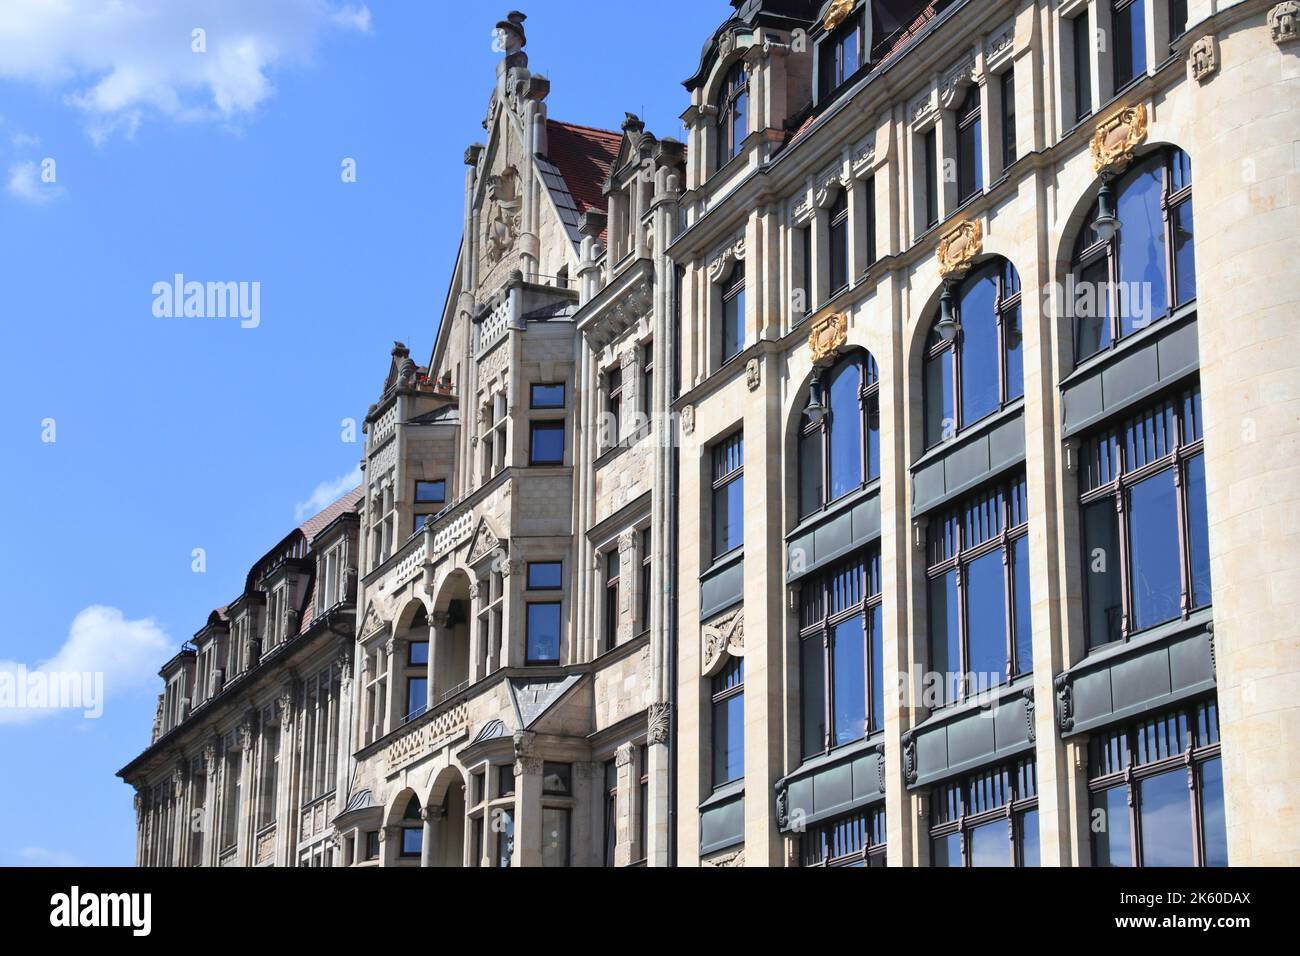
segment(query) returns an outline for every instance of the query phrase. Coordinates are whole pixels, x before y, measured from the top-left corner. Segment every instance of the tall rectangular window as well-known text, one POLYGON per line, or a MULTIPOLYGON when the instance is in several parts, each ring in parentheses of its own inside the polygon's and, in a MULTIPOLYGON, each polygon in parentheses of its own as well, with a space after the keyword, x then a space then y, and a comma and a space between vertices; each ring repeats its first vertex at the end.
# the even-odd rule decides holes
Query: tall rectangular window
POLYGON ((743 434, 739 432, 715 446, 712 456, 712 526, 713 558, 716 560, 743 546, 744 514, 743 475, 743 434))
POLYGON ((570 862, 570 852, 571 810, 567 808, 542 807, 542 867, 568 867, 570 862))
POLYGON ((616 647, 619 628, 619 597, 621 556, 616 547, 605 555, 604 631, 604 643, 606 651, 616 647))
POLYGON ((611 447, 619 442, 623 433, 623 384, 621 367, 615 367, 606 374, 606 420, 607 437, 606 446, 611 447))
POLYGON ((1174 41, 1186 32, 1188 19, 1187 0, 1168 0, 1169 8, 1169 38, 1174 41))
POLYGON ((939 198, 937 136, 936 130, 932 128, 923 136, 923 154, 925 185, 925 207, 926 227, 931 228, 939 222, 939 198))
POLYGON ((1027 510, 1025 478, 1021 476, 978 492, 960 502, 954 510, 929 517, 927 550, 930 669, 934 675, 931 686, 938 694, 929 706, 942 706, 987 690, 1032 670, 1032 645, 1028 600, 1027 510))
POLYGON ((648 421, 654 410, 654 355, 653 342, 645 344, 642 348, 641 408, 648 421))
POLYGON ((865 235, 865 266, 869 266, 876 262, 878 257, 877 246, 877 230, 876 199, 874 177, 865 180, 860 187, 863 192, 863 202, 865 217, 864 229, 865 235))
POLYGON ((1112 15, 1114 85, 1116 93, 1146 72, 1146 55, 1145 0, 1113 0, 1112 15))
POLYGON ((745 270, 743 262, 736 262, 730 277, 722 290, 722 313, 720 363, 725 363, 745 349, 746 344, 745 325, 745 270))
POLYGON ((968 87, 964 101, 957 111, 956 121, 957 137, 958 201, 964 202, 983 190, 982 129, 982 111, 979 85, 973 84, 968 87))
POLYGON ((617 767, 614 759, 604 762, 605 793, 604 798, 604 866, 611 867, 615 866, 617 839, 617 767))
POLYGON ((829 212, 829 295, 833 296, 848 287, 850 281, 848 268, 849 256, 849 208, 847 190, 841 190, 838 197, 829 212))
POLYGON ((715 789, 744 777, 744 657, 730 658, 722 672, 712 678, 711 696, 712 702, 712 739, 713 785, 715 789))
POLYGON ((1085 439, 1080 450, 1080 500, 1083 530, 1086 626, 1089 648, 1123 639, 1211 604, 1211 590, 1200 393, 1198 385, 1178 395, 1157 401, 1121 424, 1085 439))
POLYGON ((820 99, 824 100, 855 74, 862 64, 863 56, 862 16, 858 15, 842 25, 836 32, 822 42, 819 49, 820 55, 818 67, 820 99))
POLYGON ((1017 157, 1017 139, 1014 68, 1008 68, 1000 77, 1001 128, 1002 136, 1002 157, 1004 169, 1013 164, 1017 157))
POLYGON ((561 630, 561 602, 533 602, 527 605, 526 626, 526 663, 530 665, 558 665, 560 658, 561 630))
POLYGON ((883 730, 884 709, 882 596, 879 546, 873 548, 804 582, 800 592, 800 660, 803 671, 800 700, 803 758, 813 757, 883 730))
POLYGON ((1089 11, 1085 11, 1071 21, 1071 37, 1073 45, 1074 73, 1074 118, 1076 123, 1080 122, 1092 113, 1091 54, 1091 23, 1089 11))
POLYGON ((562 420, 535 421, 530 424, 530 465, 561 465, 564 460, 564 436, 565 426, 562 420))
POLYGON ((652 540, 650 530, 646 529, 641 532, 640 600, 639 617, 639 629, 642 633, 650 631, 651 621, 652 540))

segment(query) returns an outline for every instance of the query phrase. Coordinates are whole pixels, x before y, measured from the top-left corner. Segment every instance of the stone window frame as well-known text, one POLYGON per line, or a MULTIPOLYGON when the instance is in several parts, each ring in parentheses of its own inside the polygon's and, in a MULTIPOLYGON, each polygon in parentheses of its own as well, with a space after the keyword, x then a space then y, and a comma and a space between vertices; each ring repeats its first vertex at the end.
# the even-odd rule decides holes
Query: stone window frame
POLYGON ((713 166, 712 172, 717 173, 742 153, 742 146, 749 134, 751 106, 748 68, 744 60, 738 58, 727 67, 719 86, 715 107, 716 117, 713 126, 714 149, 712 150, 713 166), (737 119, 744 127, 737 130, 737 119))

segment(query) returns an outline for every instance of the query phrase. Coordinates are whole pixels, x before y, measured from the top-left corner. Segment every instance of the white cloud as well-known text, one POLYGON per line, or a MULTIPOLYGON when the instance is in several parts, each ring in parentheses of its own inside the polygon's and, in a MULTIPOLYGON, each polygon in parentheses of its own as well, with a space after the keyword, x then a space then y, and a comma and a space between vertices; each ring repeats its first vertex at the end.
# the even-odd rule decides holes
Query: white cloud
POLYGON ((318 484, 308 499, 297 504, 295 508, 295 520, 300 522, 319 512, 362 483, 362 473, 359 466, 352 471, 334 480, 318 484))
POLYGON ((99 675, 94 681, 99 685, 83 684, 80 689, 85 698, 77 708, 89 712, 103 706, 103 699, 146 684, 154 679, 158 670, 176 651, 172 641, 153 619, 128 620, 117 608, 95 605, 82 610, 72 622, 67 639, 55 655, 46 661, 27 666, 14 661, 0 660, 0 723, 21 723, 62 712, 59 708, 32 705, 33 698, 28 698, 28 706, 19 706, 22 702, 13 696, 17 682, 22 679, 30 688, 37 683, 54 688, 61 679, 82 675, 99 675))
POLYGON ((373 28, 368 6, 319 0, 186 0, 7 0, 0 8, 0 77, 35 83, 64 93, 66 102, 85 113, 88 131, 97 142, 120 132, 130 137, 143 119, 154 114, 182 121, 217 119, 232 122, 253 112, 274 93, 272 75, 278 68, 308 64, 328 32, 370 34, 373 28), (203 30, 203 52, 195 52, 195 30, 203 30))
POLYGON ((35 846, 21 848, 16 852, 20 860, 19 866, 38 867, 77 867, 85 865, 76 856, 70 853, 35 846))
POLYGON ((6 187, 7 192, 14 197, 30 203, 39 204, 47 202, 59 196, 63 191, 63 187, 41 181, 40 168, 35 161, 20 161, 9 166, 6 187))
POLYGON ((30 135, 24 132, 20 131, 12 136, 10 141, 13 146, 20 148, 40 146, 40 139, 38 136, 30 135))

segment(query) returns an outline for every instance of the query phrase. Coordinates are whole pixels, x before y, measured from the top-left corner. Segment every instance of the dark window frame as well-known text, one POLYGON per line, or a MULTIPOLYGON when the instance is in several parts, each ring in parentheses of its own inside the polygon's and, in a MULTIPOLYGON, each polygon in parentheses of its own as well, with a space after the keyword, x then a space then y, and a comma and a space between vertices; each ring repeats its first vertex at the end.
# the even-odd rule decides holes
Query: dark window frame
POLYGON ((806 868, 849 867, 883 868, 886 864, 887 835, 884 804, 879 804, 811 827, 800 837, 800 865, 806 868))
POLYGON ((1194 503, 1189 500, 1189 465, 1205 452, 1199 383, 1167 392, 1126 416, 1123 420, 1090 434, 1079 443, 1079 514, 1090 505, 1112 501, 1116 511, 1115 537, 1119 561, 1120 617, 1117 633, 1109 621, 1106 631, 1118 635, 1103 642, 1094 642, 1090 608, 1091 562, 1087 537, 1081 531, 1079 541, 1083 572, 1084 622, 1085 641, 1089 650, 1126 642, 1145 631, 1173 620, 1187 620, 1192 612, 1213 606, 1212 581, 1210 603, 1196 606, 1189 519, 1194 503), (1180 596, 1177 616, 1136 629, 1131 562, 1132 487, 1166 472, 1173 472, 1178 536, 1180 596), (1144 443, 1143 454, 1159 440, 1167 441, 1168 448, 1140 463, 1129 461, 1137 452, 1124 437, 1130 434, 1144 443))
POLYGON ((617 646, 619 623, 619 604, 621 577, 621 555, 617 547, 605 553, 605 578, 603 592, 603 632, 604 648, 607 652, 617 646))
POLYGON ((854 350, 821 375, 822 403, 829 405, 829 383, 845 363, 859 364, 858 417, 861 482, 858 486, 832 499, 832 440, 835 426, 831 410, 827 407, 819 421, 810 421, 805 415, 800 428, 798 450, 800 458, 809 452, 816 436, 820 461, 820 504, 815 508, 804 510, 805 495, 804 476, 799 472, 798 507, 800 522, 831 507, 844 498, 878 481, 880 477, 880 461, 871 459, 869 438, 873 416, 879 433, 880 376, 878 366, 873 356, 864 350, 854 350))
POLYGON ((746 272, 744 260, 735 263, 729 276, 721 286, 721 306, 718 344, 719 368, 744 352, 747 346, 746 329, 746 272), (729 327, 734 325, 735 348, 729 351, 727 343, 729 327))
POLYGON ((1017 159, 1017 138, 1014 66, 1011 66, 1000 75, 999 82, 1001 121, 1002 157, 1002 167, 1005 172, 1017 159))
MULTIPOLYGON (((1096 797, 1110 790, 1123 788, 1129 813, 1130 867, 1144 867, 1143 820, 1141 812, 1141 782, 1184 768, 1187 774, 1190 806, 1193 866, 1206 867, 1205 811, 1202 767, 1223 756, 1219 734, 1217 697, 1211 697, 1125 723, 1109 732, 1097 732, 1091 735, 1088 747, 1088 788, 1090 817, 1098 811, 1096 797), (1160 747, 1179 735, 1187 737, 1185 745, 1165 748, 1160 747), (1142 762, 1140 753, 1162 749, 1171 751, 1142 762)), ((1092 865, 1097 865, 1099 832, 1090 826, 1092 865)))
POLYGON ((1074 101, 1074 119, 1076 126, 1092 115, 1093 107, 1091 45, 1091 13, 1086 7, 1083 11, 1071 20, 1071 39, 1073 47, 1075 96, 1074 101))
POLYGON ((446 494, 447 478, 439 479, 416 480, 414 500, 416 504, 446 504, 446 494), (421 489, 428 486, 441 486, 441 494, 437 497, 422 496, 421 489))
POLYGON ((525 589, 531 591, 550 591, 563 590, 563 560, 528 561, 526 568, 525 589), (534 584, 533 571, 534 567, 554 567, 559 568, 559 582, 553 585, 534 584))
MULTIPOLYGON (((1189 156, 1178 147, 1166 146, 1135 161, 1113 185, 1113 207, 1117 216, 1121 194, 1146 170, 1146 161, 1161 156, 1161 206, 1166 313, 1160 317, 1153 316, 1148 328, 1196 301, 1194 264, 1191 278, 1193 294, 1180 303, 1178 293, 1179 276, 1176 258, 1177 222, 1183 204, 1191 206, 1192 236, 1195 230, 1193 195, 1194 182, 1189 156)), ((1075 314, 1075 303, 1069 303, 1069 313, 1072 317, 1073 351, 1076 367, 1110 351, 1142 329, 1124 334, 1121 307, 1120 245, 1123 230, 1104 240, 1097 237, 1091 223, 1096 219, 1098 208, 1094 201, 1077 240, 1069 272, 1076 283, 1083 271, 1105 261, 1107 277, 1106 300, 1108 341, 1093 352, 1081 356, 1080 330, 1082 317, 1075 314)))
POLYGON ((964 99, 955 111, 956 144, 955 153, 957 168, 958 204, 963 204, 983 192, 985 182, 983 154, 983 115, 980 88, 978 84, 971 84, 967 89, 964 99), (967 143, 968 135, 973 138, 973 142, 967 143), (967 179, 971 182, 967 189, 967 179))
POLYGON ((828 298, 832 298, 849 288, 851 281, 849 212, 848 189, 841 189, 828 212, 828 298))
POLYGON ((529 446, 529 466, 550 466, 563 465, 566 447, 565 423, 563 419, 538 419, 530 422, 529 446), (561 440, 561 450, 558 458, 542 458, 537 456, 536 439, 539 432, 559 432, 561 440))
MULTIPOLYGON (((942 361, 950 363, 954 428, 952 435, 945 439, 942 426, 939 435, 923 434, 924 447, 929 450, 975 426, 1023 399, 1023 357, 1020 377, 1022 392, 1011 396, 1009 389, 1011 379, 1007 362, 1009 329, 1016 326, 1023 339, 1023 330, 1009 320, 1020 315, 1022 299, 1021 282, 1014 264, 1002 257, 998 257, 971 271, 953 291, 953 311, 959 323, 961 319, 961 302, 965 291, 971 284, 983 281, 991 272, 997 285, 993 308, 996 325, 998 360, 998 406, 978 419, 965 421, 963 394, 963 377, 965 329, 960 329, 952 340, 944 340, 932 326, 923 361, 923 382, 928 381, 928 370, 931 364, 942 361)), ((929 428, 930 416, 928 389, 923 387, 923 433, 929 428)))
POLYGON ((723 549, 719 540, 720 493, 724 492, 736 481, 742 482, 742 513, 743 507, 744 452, 743 431, 737 431, 715 443, 712 449, 712 483, 710 540, 712 547, 712 556, 715 563, 744 549, 744 530, 742 521, 739 542, 729 548, 723 549), (729 461, 734 458, 735 466, 729 468, 729 461))
POLYGON ((615 365, 605 373, 605 409, 612 422, 612 439, 610 446, 617 445, 621 438, 623 429, 623 391, 624 387, 621 365, 615 365))
POLYGON ((1032 673, 1032 634, 1030 669, 1022 669, 1018 654, 1015 619, 1016 600, 1012 549, 1019 543, 1028 541, 1028 503, 1026 475, 1020 472, 1008 478, 1000 478, 928 517, 926 553, 927 617, 926 638, 927 666, 934 673, 934 623, 930 597, 930 583, 955 572, 960 685, 956 697, 949 699, 948 694, 954 689, 945 682, 942 701, 934 709, 952 706, 987 693, 991 688, 968 687, 968 677, 972 676, 967 569, 972 563, 991 554, 1001 553, 1003 576, 1004 651, 1002 687, 1032 673), (996 520, 998 529, 979 541, 969 541, 972 514, 982 521, 996 520), (998 512, 980 509, 979 505, 994 505, 998 512))
POLYGON ((531 601, 525 603, 525 666, 558 666, 563 653, 563 613, 561 601, 531 601), (554 607, 559 619, 557 623, 557 656, 552 659, 536 658, 532 657, 531 608, 536 607, 554 607))
POLYGON ((737 698, 741 699, 740 707, 743 715, 744 679, 744 656, 730 657, 719 673, 711 678, 710 689, 710 738, 712 751, 710 771, 713 791, 743 779, 745 774, 743 749, 744 723, 742 718, 740 730, 742 744, 739 772, 723 780, 718 779, 719 731, 721 724, 718 718, 719 711, 737 698))
POLYGON ((651 626, 651 594, 652 568, 652 536, 650 528, 641 529, 640 536, 641 553, 640 568, 640 603, 638 627, 641 634, 648 633, 651 626))
POLYGON ((748 134, 740 125, 748 125, 749 104, 748 99, 749 90, 748 75, 744 61, 738 61, 730 67, 720 90, 715 128, 715 173, 741 153, 741 147, 748 134))
POLYGON ((924 205, 926 230, 938 225, 940 215, 937 130, 932 127, 922 135, 923 160, 925 187, 924 205))
POLYGON ((1112 58, 1114 94, 1118 94, 1145 76, 1148 68, 1145 39, 1147 30, 1145 0, 1111 0, 1112 58), (1132 31, 1133 21, 1129 14, 1136 9, 1142 31, 1136 37, 1132 31), (1121 53, 1125 48, 1129 51, 1132 63, 1127 63, 1121 53), (1129 65, 1134 66, 1134 72, 1128 76, 1125 71, 1129 65))
MULTIPOLYGON (((885 687, 875 687, 874 673, 878 662, 873 659, 876 642, 873 632, 873 610, 883 606, 880 545, 875 544, 859 554, 802 583, 800 590, 800 607, 798 636, 801 666, 804 642, 821 640, 822 698, 820 702, 823 739, 819 742, 809 742, 803 733, 805 708, 812 704, 799 695, 801 754, 804 761, 827 754, 843 746, 850 746, 884 731, 883 722, 876 726, 874 703, 884 701, 885 687), (835 640, 837 626, 850 622, 857 617, 861 623, 863 646, 864 724, 861 735, 840 743, 835 740, 839 729, 835 725, 835 640), (853 603, 832 611, 837 595, 849 594, 855 590, 858 598, 853 603), (857 579, 856 589, 844 581, 844 574, 855 572, 857 579)), ((880 635, 882 655, 884 633, 880 635)))
POLYGON ((530 409, 537 410, 555 410, 567 408, 567 388, 565 382, 545 383, 530 383, 530 409), (558 404, 538 401, 538 389, 556 389, 560 390, 560 399, 558 404))
POLYGON ((960 838, 962 867, 972 868, 971 833, 975 828, 1005 820, 1008 834, 1008 866, 1018 868, 1024 865, 1023 820, 1026 814, 1038 811, 1039 803, 1036 781, 1036 759, 1031 756, 1015 762, 984 769, 934 787, 930 795, 931 823, 929 834, 931 853, 931 866, 935 866, 936 842, 957 834, 960 838), (1003 801, 994 803, 1001 796, 1003 801))
POLYGON ((861 72, 871 53, 864 47, 865 37, 863 10, 858 10, 818 43, 818 102, 823 105, 843 86, 861 72), (856 46, 855 62, 850 65, 846 52, 851 38, 856 46))

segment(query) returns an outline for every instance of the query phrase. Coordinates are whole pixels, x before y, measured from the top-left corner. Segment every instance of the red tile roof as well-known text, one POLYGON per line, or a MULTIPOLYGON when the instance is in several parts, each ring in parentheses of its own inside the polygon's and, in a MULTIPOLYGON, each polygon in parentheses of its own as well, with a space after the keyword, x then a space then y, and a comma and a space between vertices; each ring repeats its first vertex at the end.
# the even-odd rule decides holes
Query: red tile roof
POLYGON ((361 500, 363 488, 358 486, 318 513, 308 518, 299 526, 299 530, 304 534, 310 544, 318 534, 341 515, 351 511, 356 511, 361 500))
POLYGON ((621 133, 551 120, 547 120, 548 157, 559 170, 577 207, 578 216, 593 208, 604 213, 607 205, 603 189, 617 156, 622 139, 621 133))

